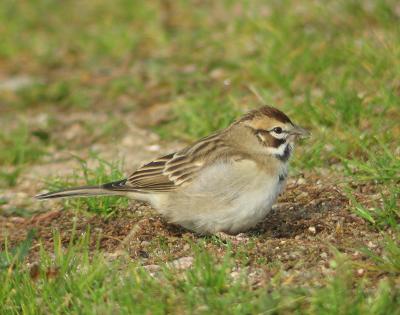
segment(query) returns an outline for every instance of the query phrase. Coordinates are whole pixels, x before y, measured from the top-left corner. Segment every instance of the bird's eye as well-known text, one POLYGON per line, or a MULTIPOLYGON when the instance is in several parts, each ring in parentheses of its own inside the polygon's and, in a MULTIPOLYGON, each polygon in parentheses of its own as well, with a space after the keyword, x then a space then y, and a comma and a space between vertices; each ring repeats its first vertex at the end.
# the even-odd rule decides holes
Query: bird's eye
POLYGON ((276 134, 281 134, 283 130, 282 129, 281 127, 276 127, 272 129, 276 134))

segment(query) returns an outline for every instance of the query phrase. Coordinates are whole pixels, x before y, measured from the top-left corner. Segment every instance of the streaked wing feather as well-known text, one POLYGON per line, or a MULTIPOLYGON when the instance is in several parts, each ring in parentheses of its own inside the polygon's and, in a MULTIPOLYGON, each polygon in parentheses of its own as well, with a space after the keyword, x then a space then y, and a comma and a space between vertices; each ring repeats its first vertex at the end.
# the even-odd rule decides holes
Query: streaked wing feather
POLYGON ((206 164, 212 163, 212 160, 218 157, 217 150, 224 150, 225 147, 222 140, 219 137, 220 134, 214 134, 200 140, 192 145, 180 151, 159 158, 142 166, 133 173, 127 180, 126 186, 130 189, 145 192, 165 192, 172 191, 183 185, 188 184, 204 166, 206 164))
POLYGON ((186 183, 189 183, 195 174, 202 166, 204 162, 196 161, 193 164, 193 157, 186 155, 181 155, 177 152, 160 158, 142 166, 129 177, 127 183, 131 187, 136 190, 152 192, 163 192, 172 191, 186 183))
POLYGON ((192 145, 178 152, 166 155, 142 166, 133 173, 128 179, 126 184, 129 189, 144 192, 165 192, 172 191, 183 185, 188 184, 205 165, 218 158, 222 154, 217 154, 216 150, 224 150, 226 147, 220 137, 221 134, 214 134, 202 139, 192 145))
POLYGON ((210 165, 216 161, 222 159, 224 160, 242 158, 237 156, 237 152, 224 141, 221 133, 214 134, 200 140, 180 151, 163 156, 155 160, 140 167, 126 179, 121 181, 106 184, 104 188, 113 190, 124 191, 129 191, 145 193, 158 192, 168 192, 173 191, 179 187, 190 183, 200 170, 207 165, 210 165))

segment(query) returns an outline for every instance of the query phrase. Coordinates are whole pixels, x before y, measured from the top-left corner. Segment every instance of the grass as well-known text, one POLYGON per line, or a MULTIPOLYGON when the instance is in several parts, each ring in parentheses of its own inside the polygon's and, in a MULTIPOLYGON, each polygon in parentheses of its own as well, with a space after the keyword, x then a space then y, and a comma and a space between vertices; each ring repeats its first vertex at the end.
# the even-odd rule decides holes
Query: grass
POLYGON ((353 211, 359 216, 365 220, 370 223, 375 227, 379 229, 384 229, 389 227, 393 229, 398 229, 399 227, 400 213, 398 204, 400 191, 397 187, 393 187, 390 191, 389 195, 381 194, 382 201, 380 205, 378 203, 373 207, 367 207, 363 205, 359 202, 352 195, 350 190, 348 196, 351 201, 353 205, 353 211))
MULTIPOLYGON (((100 252, 89 253, 85 237, 62 249, 57 235, 54 253, 42 251, 38 275, 33 278, 23 261, 29 239, 19 247, 1 254, 0 313, 143 313, 147 311, 155 314, 171 312, 234 314, 263 313, 270 314, 399 314, 398 275, 399 245, 393 236, 398 236, 399 218, 399 140, 400 100, 398 74, 400 70, 400 29, 398 3, 394 0, 358 1, 248 1, 226 0, 212 2, 196 1, 91 1, 90 5, 77 0, 58 2, 44 0, 18 1, 5 0, 0 3, 0 55, 2 72, 0 80, 24 76, 31 80, 31 84, 6 90, 0 83, 0 112, 2 128, 0 135, 0 185, 3 190, 17 191, 19 174, 39 164, 55 143, 57 150, 84 150, 95 142, 109 143, 117 136, 129 136, 129 128, 116 118, 123 116, 128 123, 136 108, 171 103, 172 120, 153 128, 163 139, 194 140, 226 126, 242 112, 266 103, 279 107, 297 123, 311 130, 314 137, 298 147, 293 163, 295 173, 328 170, 351 187, 348 194, 352 211, 385 237, 384 255, 368 252, 374 270, 384 274, 378 283, 373 276, 358 277, 346 259, 335 258, 336 277, 327 277, 321 286, 290 287, 280 283, 278 277, 256 290, 244 279, 234 283, 229 275, 234 265, 232 256, 244 267, 250 244, 220 262, 205 250, 198 250, 193 268, 180 275, 165 267, 159 278, 153 278, 133 262, 108 262, 100 252), (83 124, 84 134, 65 142, 63 116, 75 112, 104 113, 109 117, 109 123, 83 124), (14 116, 32 119, 44 112, 56 121, 50 132, 34 131, 29 123, 15 124, 14 116), (381 193, 380 201, 371 201, 370 193, 360 193, 359 188, 366 186, 381 193)), ((53 190, 78 185, 93 185, 122 178, 121 165, 92 156, 93 167, 80 159, 81 169, 68 178, 52 178, 47 184, 53 190)), ((127 200, 115 197, 63 200, 63 209, 76 209, 109 216, 117 209, 127 207, 127 200)), ((168 251, 169 241, 160 237, 156 246, 168 251)), ((265 258, 269 265, 280 266, 280 261, 265 258)))
POLYGON ((81 91, 80 82, 75 80, 65 80, 61 81, 51 82, 45 83, 35 83, 26 87, 24 87, 17 91, 17 99, 11 104, 22 109, 28 107, 41 107, 44 105, 48 105, 57 104, 57 105, 65 108, 72 107, 84 108, 88 107, 89 97, 88 95, 81 91))
POLYGON ((7 133, 7 131, 1 134, 0 135, 0 143, 1 147, 0 154, 0 161, 2 164, 18 166, 33 162, 43 155, 42 143, 39 141, 43 140, 33 132, 29 130, 28 126, 23 123, 16 128, 7 133))
POLYGON ((285 285, 277 279, 273 279, 264 288, 253 288, 244 274, 235 279, 230 274, 235 268, 235 253, 229 253, 219 262, 204 249, 204 244, 198 244, 196 256, 192 267, 184 271, 179 271, 166 265, 154 277, 136 263, 122 259, 111 261, 107 260, 101 252, 89 253, 88 242, 90 231, 86 231, 85 235, 75 238, 63 249, 59 232, 54 233, 55 246, 52 254, 42 250, 38 264, 28 268, 16 257, 17 253, 23 252, 29 239, 20 245, 21 249, 12 253, 6 248, 4 256, 8 266, 0 268, 0 277, 2 285, 0 289, 0 310, 2 314, 43 314, 47 313, 60 314, 87 314, 116 312, 120 314, 138 314, 146 312, 157 314, 172 312, 199 314, 285 314, 295 312, 299 314, 399 314, 400 295, 392 283, 382 279, 371 291, 368 281, 358 281, 348 260, 340 255, 331 261, 333 275, 329 276, 324 287, 316 288, 298 288, 285 285))
MULTIPOLYGON (((88 167, 88 162, 80 158, 76 157, 80 164, 81 168, 68 178, 63 177, 63 178, 56 177, 48 181, 46 187, 52 191, 60 190, 73 187, 82 186, 94 186, 122 179, 125 177, 121 170, 122 166, 120 162, 108 162, 100 158, 96 153, 92 152, 91 155, 91 162, 95 162, 95 167, 88 167)), ((72 208, 78 210, 91 212, 110 216, 117 209, 122 207, 125 208, 128 206, 128 201, 125 197, 107 196, 101 196, 103 197, 87 198, 79 198, 65 199, 63 202, 65 209, 72 208)))
POLYGON ((224 103, 221 98, 223 97, 218 90, 212 90, 206 92, 202 92, 199 96, 195 93, 179 100, 175 106, 174 111, 174 120, 157 128, 157 130, 164 138, 179 138, 191 141, 195 138, 200 138, 210 133, 228 125, 241 114, 237 105, 232 101, 224 103), (204 104, 207 104, 207 111, 204 110, 204 104))
POLYGON ((14 248, 10 249, 8 245, 7 240, 4 245, 4 250, 0 254, 0 268, 3 272, 5 270, 8 272, 12 272, 16 265, 21 264, 28 254, 34 238, 35 234, 35 230, 30 230, 25 240, 23 241, 14 248))
MULTIPOLYGON (((243 109, 259 106, 261 102, 276 105, 289 113, 293 120, 311 129, 315 136, 301 152, 295 166, 309 169, 338 163, 338 156, 355 159, 365 156, 365 148, 373 144, 376 136, 392 154, 399 134, 397 123, 399 116, 396 80, 400 58, 398 17, 394 1, 376 0, 369 5, 358 1, 346 1, 306 4, 293 1, 271 2, 254 1, 244 4, 226 1, 215 4, 201 5, 192 10, 190 2, 153 2, 139 5, 121 0, 113 4, 97 1, 90 6, 67 3, 57 6, 42 0, 21 4, 6 0, 0 9, 1 15, 8 21, 7 30, 0 31, 3 39, 0 45, 0 53, 11 67, 22 58, 29 58, 30 64, 28 71, 31 75, 49 79, 21 90, 13 97, 6 96, 6 104, 20 103, 23 108, 38 106, 55 106, 92 109, 100 105, 108 108, 116 103, 126 109, 161 102, 173 103, 175 118, 165 126, 155 127, 163 137, 193 140, 225 126, 243 109), (42 12, 58 13, 59 19, 41 20, 42 12), (257 90, 257 98, 250 90, 257 90)), ((382 148, 375 145, 367 154, 377 155, 382 148)))
POLYGON ((399 236, 398 232, 391 236, 386 236, 385 241, 385 246, 383 251, 380 256, 368 249, 363 249, 372 259, 375 263, 376 268, 378 271, 392 274, 396 275, 400 275, 400 255, 399 236))
POLYGON ((32 163, 36 161, 46 153, 43 147, 46 143, 46 139, 42 138, 40 132, 35 132, 30 130, 26 123, 21 122, 18 127, 11 130, 0 133, 0 164, 6 167, 0 169, 0 185, 9 186, 14 186, 16 183, 19 175, 27 164, 32 163))
POLYGON ((400 157, 389 149, 389 145, 384 143, 380 140, 374 147, 374 149, 371 149, 372 144, 368 146, 362 143, 360 145, 362 158, 353 157, 352 159, 344 158, 343 160, 343 164, 348 175, 354 178, 358 181, 368 182, 374 181, 378 183, 386 182, 396 184, 400 183, 400 157))

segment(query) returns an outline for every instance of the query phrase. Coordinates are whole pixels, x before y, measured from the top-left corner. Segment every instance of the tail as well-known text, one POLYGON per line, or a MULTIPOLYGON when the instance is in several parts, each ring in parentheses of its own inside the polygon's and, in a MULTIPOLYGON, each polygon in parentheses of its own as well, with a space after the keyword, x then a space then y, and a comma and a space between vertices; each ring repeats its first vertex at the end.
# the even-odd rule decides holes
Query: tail
POLYGON ((52 192, 37 195, 34 197, 41 200, 46 199, 60 198, 71 197, 87 197, 91 196, 112 195, 122 195, 125 190, 121 189, 126 183, 126 179, 122 180, 97 186, 84 186, 78 187, 52 192))

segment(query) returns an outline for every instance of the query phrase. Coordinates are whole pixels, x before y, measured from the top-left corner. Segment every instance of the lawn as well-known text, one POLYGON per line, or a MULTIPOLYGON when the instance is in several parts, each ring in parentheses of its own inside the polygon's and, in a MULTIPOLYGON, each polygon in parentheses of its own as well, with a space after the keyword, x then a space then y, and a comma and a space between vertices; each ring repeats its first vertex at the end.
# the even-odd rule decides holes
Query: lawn
POLYGON ((0 314, 400 314, 400 53, 400 7, 397 1, 263 1, 259 0, 183 1, 158 0, 148 1, 55 1, 43 0, 21 1, 4 0, 0 4, 0 263, 0 314), (240 239, 224 239, 200 236, 168 224, 146 204, 115 197, 38 202, 31 197, 43 190, 85 184, 93 184, 121 178, 146 161, 178 149, 196 139, 226 126, 242 113, 264 104, 275 105, 312 132, 312 138, 300 144, 292 161, 291 176, 278 204, 262 223, 240 239))

